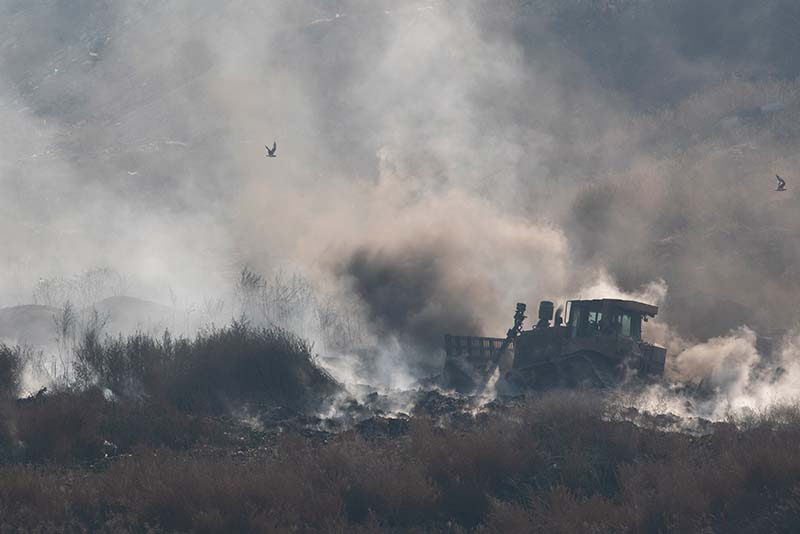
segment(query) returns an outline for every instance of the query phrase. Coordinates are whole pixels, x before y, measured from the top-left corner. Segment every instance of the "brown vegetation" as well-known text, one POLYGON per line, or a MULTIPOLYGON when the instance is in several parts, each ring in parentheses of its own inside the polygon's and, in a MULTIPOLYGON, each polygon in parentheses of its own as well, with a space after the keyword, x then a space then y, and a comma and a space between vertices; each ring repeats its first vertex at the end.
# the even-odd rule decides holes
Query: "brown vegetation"
POLYGON ((552 393, 541 397, 493 402, 484 413, 471 416, 467 400, 431 392, 418 394, 412 417, 395 420, 374 417, 336 435, 321 431, 320 420, 299 414, 339 391, 337 383, 317 367, 307 345, 287 333, 234 323, 231 327, 204 333, 191 340, 138 336, 100 340, 89 332, 77 349, 79 387, 13 400, 24 350, 0 347, 4 396, 0 401, 0 531, 75 532, 508 532, 797 532, 800 526, 800 411, 790 406, 736 423, 709 424, 710 434, 698 436, 646 428, 610 416, 603 398, 585 393, 552 393))
POLYGON ((700 437, 645 429, 604 417, 598 399, 577 395, 555 394, 443 427, 424 417, 412 419, 408 433, 393 437, 349 431, 324 439, 286 432, 267 446, 267 455, 254 453, 263 443, 257 438, 233 447, 219 418, 190 419, 180 412, 158 415, 143 406, 127 409, 88 395, 61 394, 20 407, 27 429, 17 437, 28 445, 24 465, 9 457, 0 469, 0 515, 4 529, 154 532, 355 532, 394 531, 557 532, 797 532, 800 521, 800 418, 793 409, 772 413, 739 426, 716 424, 713 434, 700 437), (111 436, 128 453, 86 466, 62 463, 76 450, 90 450, 111 436), (197 446, 214 442, 214 450, 197 446))
POLYGON ((167 331, 160 340, 141 333, 125 337, 101 339, 96 330, 86 330, 76 349, 76 373, 79 385, 103 387, 124 398, 153 398, 161 400, 187 413, 225 413, 235 406, 251 402, 275 404, 302 411, 316 409, 321 401, 339 390, 339 386, 333 378, 316 365, 309 344, 285 330, 250 327, 247 322, 236 321, 227 327, 198 333, 194 339, 173 339, 167 331))

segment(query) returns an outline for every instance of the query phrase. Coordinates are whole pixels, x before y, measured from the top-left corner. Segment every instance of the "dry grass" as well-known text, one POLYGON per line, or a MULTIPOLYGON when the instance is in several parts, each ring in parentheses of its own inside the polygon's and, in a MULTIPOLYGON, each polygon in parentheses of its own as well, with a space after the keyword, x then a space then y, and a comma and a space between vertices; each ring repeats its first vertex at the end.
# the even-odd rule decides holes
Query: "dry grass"
POLYGON ((552 395, 490 417, 481 417, 472 424, 441 427, 424 418, 413 419, 409 435, 398 439, 366 440, 355 432, 345 432, 326 442, 285 432, 269 455, 203 454, 190 446, 210 431, 189 422, 180 430, 179 418, 161 424, 147 421, 158 418, 144 407, 114 416, 88 407, 98 398, 62 394, 57 407, 25 407, 33 423, 21 435, 39 447, 27 449, 27 465, 0 466, 0 513, 4 528, 110 531, 275 532, 473 531, 478 532, 797 532, 800 520, 800 426, 786 412, 752 421, 743 429, 721 424, 713 436, 695 437, 638 428, 628 423, 603 421, 595 401, 574 395, 552 395), (97 436, 114 434, 131 454, 88 468, 68 462, 97 447, 97 436), (120 427, 138 419, 126 435, 120 427))
POLYGON ((0 462, 46 463, 66 465, 95 463, 108 457, 128 452, 136 446, 167 447, 177 450, 187 449, 201 442, 223 442, 218 424, 213 419, 201 418, 180 412, 168 403, 152 401, 133 403, 112 402, 105 399, 102 392, 94 389, 82 392, 61 391, 38 399, 25 399, 18 401, 5 401, 0 407, 0 462))

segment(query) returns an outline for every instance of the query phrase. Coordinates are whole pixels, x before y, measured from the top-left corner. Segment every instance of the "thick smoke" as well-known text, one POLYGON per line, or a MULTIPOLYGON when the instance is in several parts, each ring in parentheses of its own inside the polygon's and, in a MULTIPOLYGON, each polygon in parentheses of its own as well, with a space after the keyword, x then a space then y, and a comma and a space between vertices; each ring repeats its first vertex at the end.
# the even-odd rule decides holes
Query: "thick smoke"
POLYGON ((501 331, 512 314, 517 290, 527 295, 543 294, 562 285, 566 250, 563 236, 555 229, 531 226, 522 221, 496 214, 490 204, 459 194, 450 194, 444 197, 432 196, 417 206, 405 205, 383 223, 376 221, 373 227, 377 235, 354 250, 339 267, 339 278, 364 305, 366 316, 381 334, 395 337, 404 345, 431 353, 441 346, 443 333, 489 335, 501 331), (548 268, 534 277, 529 270, 529 258, 541 258, 548 268), (505 310, 499 322, 486 311, 505 310), (461 218, 463 213, 470 213, 470 218, 461 218), (394 236, 384 241, 383 235, 394 236))
POLYGON ((165 303, 198 303, 229 291, 242 264, 267 273, 277 268, 302 271, 319 294, 330 295, 368 327, 371 343, 383 342, 400 361, 426 358, 446 332, 503 335, 517 301, 637 294, 662 306, 650 333, 671 349, 670 371, 675 378, 720 381, 720 389, 745 397, 741 373, 778 357, 789 370, 791 335, 797 321, 799 246, 791 239, 800 229, 793 175, 798 163, 800 43, 795 36, 798 7, 787 0, 764 2, 709 0, 592 2, 551 0, 486 2, 238 1, 100 1, 24 3, 0 0, 0 132, 0 234, 4 244, 0 266, 0 304, 29 303, 36 280, 64 277, 101 266, 126 274, 138 296, 165 303), (262 144, 278 141, 278 159, 264 160, 262 144), (789 192, 774 193, 773 174, 786 175, 789 192))
POLYGON ((353 291, 366 305, 366 314, 372 320, 379 335, 398 335, 403 344, 411 347, 415 345, 429 353, 434 352, 441 344, 442 326, 448 332, 472 332, 481 333, 482 323, 476 312, 483 306, 467 307, 461 306, 464 296, 477 293, 476 288, 448 280, 449 272, 438 247, 426 251, 422 245, 392 254, 364 249, 357 250, 343 268, 345 274, 352 279, 353 291))
POLYGON ((786 335, 775 350, 768 357, 757 346, 757 336, 750 328, 742 327, 725 336, 714 338, 699 344, 690 344, 676 339, 671 347, 676 351, 669 374, 680 386, 655 385, 631 398, 621 401, 655 413, 668 412, 687 417, 698 417, 714 421, 737 420, 766 413, 770 409, 781 406, 795 406, 797 402, 797 389, 800 384, 800 348, 796 331, 786 335))

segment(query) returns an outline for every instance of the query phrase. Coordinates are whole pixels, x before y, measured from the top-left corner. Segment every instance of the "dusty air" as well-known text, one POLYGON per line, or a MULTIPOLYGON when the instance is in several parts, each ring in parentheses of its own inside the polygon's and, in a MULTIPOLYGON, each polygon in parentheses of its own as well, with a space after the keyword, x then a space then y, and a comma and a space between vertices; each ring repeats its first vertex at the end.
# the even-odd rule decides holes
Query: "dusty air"
POLYGON ((757 2, 722 0, 235 0, 0 1, 0 532, 260 533, 265 532, 599 533, 800 532, 800 131, 800 4, 795 0, 757 2))

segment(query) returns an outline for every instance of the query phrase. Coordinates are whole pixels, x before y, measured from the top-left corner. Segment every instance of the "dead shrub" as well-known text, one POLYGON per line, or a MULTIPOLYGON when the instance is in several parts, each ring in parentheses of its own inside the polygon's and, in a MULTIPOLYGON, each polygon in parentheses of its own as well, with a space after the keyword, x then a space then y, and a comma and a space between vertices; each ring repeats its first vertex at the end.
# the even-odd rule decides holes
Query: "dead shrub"
POLYGON ((285 330, 250 327, 248 323, 235 321, 228 327, 201 332, 193 339, 173 339, 167 332, 159 339, 140 333, 126 337, 100 339, 96 333, 90 332, 85 335, 76 352, 76 373, 83 387, 96 386, 109 389, 117 395, 130 399, 145 397, 165 399, 184 412, 227 413, 234 404, 261 403, 285 406, 299 411, 314 410, 325 399, 340 390, 336 381, 316 364, 309 344, 285 330))
POLYGON ((12 347, 0 342, 0 398, 15 398, 20 394, 21 375, 24 363, 30 357, 31 349, 18 346, 12 347))

